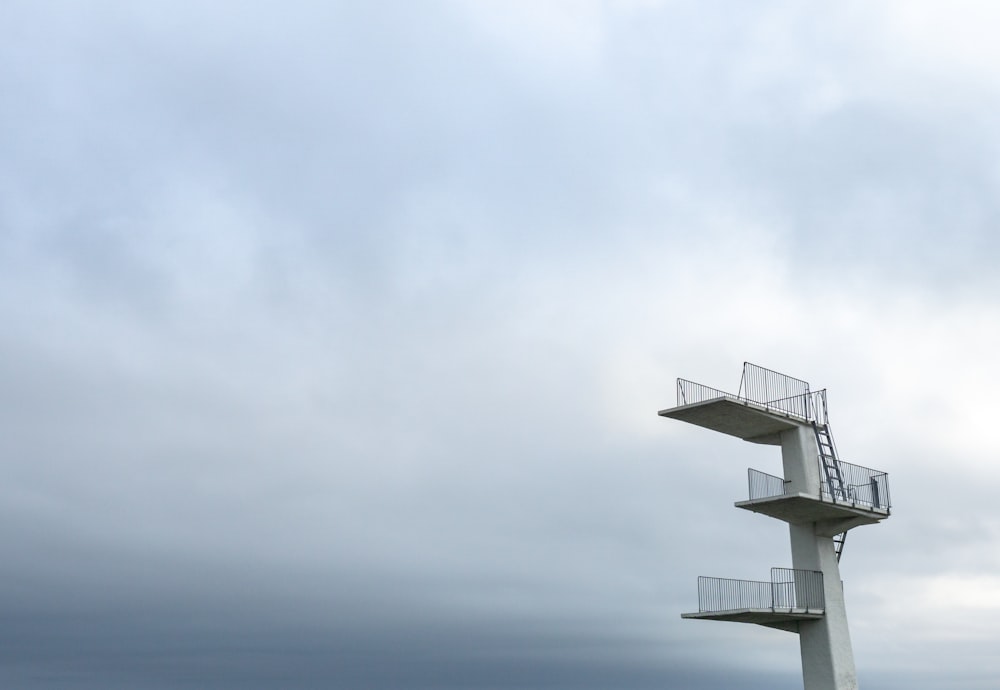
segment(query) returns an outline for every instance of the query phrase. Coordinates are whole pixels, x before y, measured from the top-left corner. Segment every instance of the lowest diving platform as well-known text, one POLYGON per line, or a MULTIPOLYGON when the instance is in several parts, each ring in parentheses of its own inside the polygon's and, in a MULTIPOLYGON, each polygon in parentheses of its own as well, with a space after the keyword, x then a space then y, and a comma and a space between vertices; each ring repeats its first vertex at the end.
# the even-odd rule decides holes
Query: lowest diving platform
POLYGON ((749 623, 797 632, 799 622, 819 620, 825 615, 825 599, 822 572, 784 568, 771 568, 771 581, 758 581, 711 577, 698 577, 699 609, 698 613, 684 613, 681 618, 749 623))

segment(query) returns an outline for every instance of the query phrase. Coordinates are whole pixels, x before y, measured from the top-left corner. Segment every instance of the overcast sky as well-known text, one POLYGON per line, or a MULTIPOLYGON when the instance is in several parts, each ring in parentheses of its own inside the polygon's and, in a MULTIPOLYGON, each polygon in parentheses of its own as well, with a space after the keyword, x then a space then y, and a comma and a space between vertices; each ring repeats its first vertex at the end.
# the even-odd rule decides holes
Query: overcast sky
POLYGON ((889 472, 894 512, 885 524, 853 531, 841 562, 859 677, 864 690, 995 689, 1000 683, 1000 437, 995 433, 1000 385, 1000 45, 995 38, 1000 12, 992 3, 458 0, 350 2, 66 2, 3 0, 0 20, 0 686, 23 688, 333 688, 793 690, 801 685, 796 636, 753 626, 680 620, 697 606, 697 575, 766 579, 770 567, 791 565, 785 525, 731 506, 746 497, 746 467, 780 474, 780 453, 655 416, 673 403, 676 376, 735 391, 745 359, 828 388, 832 423, 843 459, 889 472))

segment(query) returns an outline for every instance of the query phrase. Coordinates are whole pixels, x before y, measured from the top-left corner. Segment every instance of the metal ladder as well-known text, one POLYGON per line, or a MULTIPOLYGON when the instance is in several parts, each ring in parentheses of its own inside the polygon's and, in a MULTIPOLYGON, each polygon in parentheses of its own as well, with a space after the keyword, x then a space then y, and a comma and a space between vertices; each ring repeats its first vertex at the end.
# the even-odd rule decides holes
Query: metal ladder
POLYGON ((845 480, 839 461, 829 425, 814 423, 813 426, 815 431, 819 453, 819 460, 825 476, 829 493, 834 500, 840 499, 846 501, 851 500, 850 491, 845 480))
POLYGON ((847 532, 843 532, 833 537, 834 547, 838 563, 840 561, 847 535, 847 532))
MULTIPOLYGON (((813 426, 815 432, 819 454, 819 460, 825 476, 828 490, 832 499, 851 500, 850 490, 845 481, 844 475, 840 465, 829 424, 819 424, 814 421, 813 426)), ((833 537, 837 560, 840 561, 847 535, 847 531, 833 537)))

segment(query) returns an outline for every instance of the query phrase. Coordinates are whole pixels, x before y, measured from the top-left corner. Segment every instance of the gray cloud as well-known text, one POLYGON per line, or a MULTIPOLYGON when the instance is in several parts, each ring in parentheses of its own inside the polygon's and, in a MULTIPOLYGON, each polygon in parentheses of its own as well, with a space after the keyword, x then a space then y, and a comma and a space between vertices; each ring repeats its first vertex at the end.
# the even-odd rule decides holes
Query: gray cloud
POLYGON ((727 507, 743 496, 746 465, 776 471, 775 453, 656 419, 655 410, 671 405, 675 375, 733 388, 745 358, 830 386, 838 444, 851 460, 889 470, 897 513, 886 525, 853 536, 843 565, 861 679, 869 687, 982 687, 996 677, 989 587, 995 567, 994 441, 977 426, 995 371, 992 123, 975 114, 991 88, 971 79, 953 91, 921 65, 877 60, 899 17, 860 6, 816 16, 777 2, 754 10, 726 3, 609 4, 587 9, 456 3, 361 5, 107 4, 6 3, 0 21, 0 335, 0 484, 2 682, 15 687, 797 687, 795 639, 768 631, 683 622, 677 614, 694 606, 699 573, 753 578, 788 560, 784 526, 727 507), (940 608, 949 587, 984 593, 983 608, 940 608), (911 90, 923 82, 939 97, 914 102, 911 90))

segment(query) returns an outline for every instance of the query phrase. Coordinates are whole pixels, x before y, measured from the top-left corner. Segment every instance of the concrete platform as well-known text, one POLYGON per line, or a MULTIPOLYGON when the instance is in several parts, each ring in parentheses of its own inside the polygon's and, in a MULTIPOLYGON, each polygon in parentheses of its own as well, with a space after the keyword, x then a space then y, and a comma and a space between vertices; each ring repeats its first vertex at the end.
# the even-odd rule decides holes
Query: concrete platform
POLYGON ((680 614, 683 619, 712 620, 731 622, 749 623, 798 633, 798 624, 802 622, 820 620, 826 613, 823 609, 767 609, 740 609, 724 611, 690 613, 680 614))
POLYGON ((809 423, 778 411, 768 410, 757 404, 745 401, 727 398, 719 398, 713 400, 670 408, 657 412, 660 416, 676 419, 752 442, 771 445, 781 445, 780 433, 809 423))
POLYGON ((890 516, 888 509, 878 510, 866 506, 847 502, 834 502, 802 493, 793 493, 759 499, 736 502, 734 505, 739 508, 762 514, 794 524, 813 523, 831 523, 831 529, 839 529, 835 534, 857 526, 875 524, 890 516))

